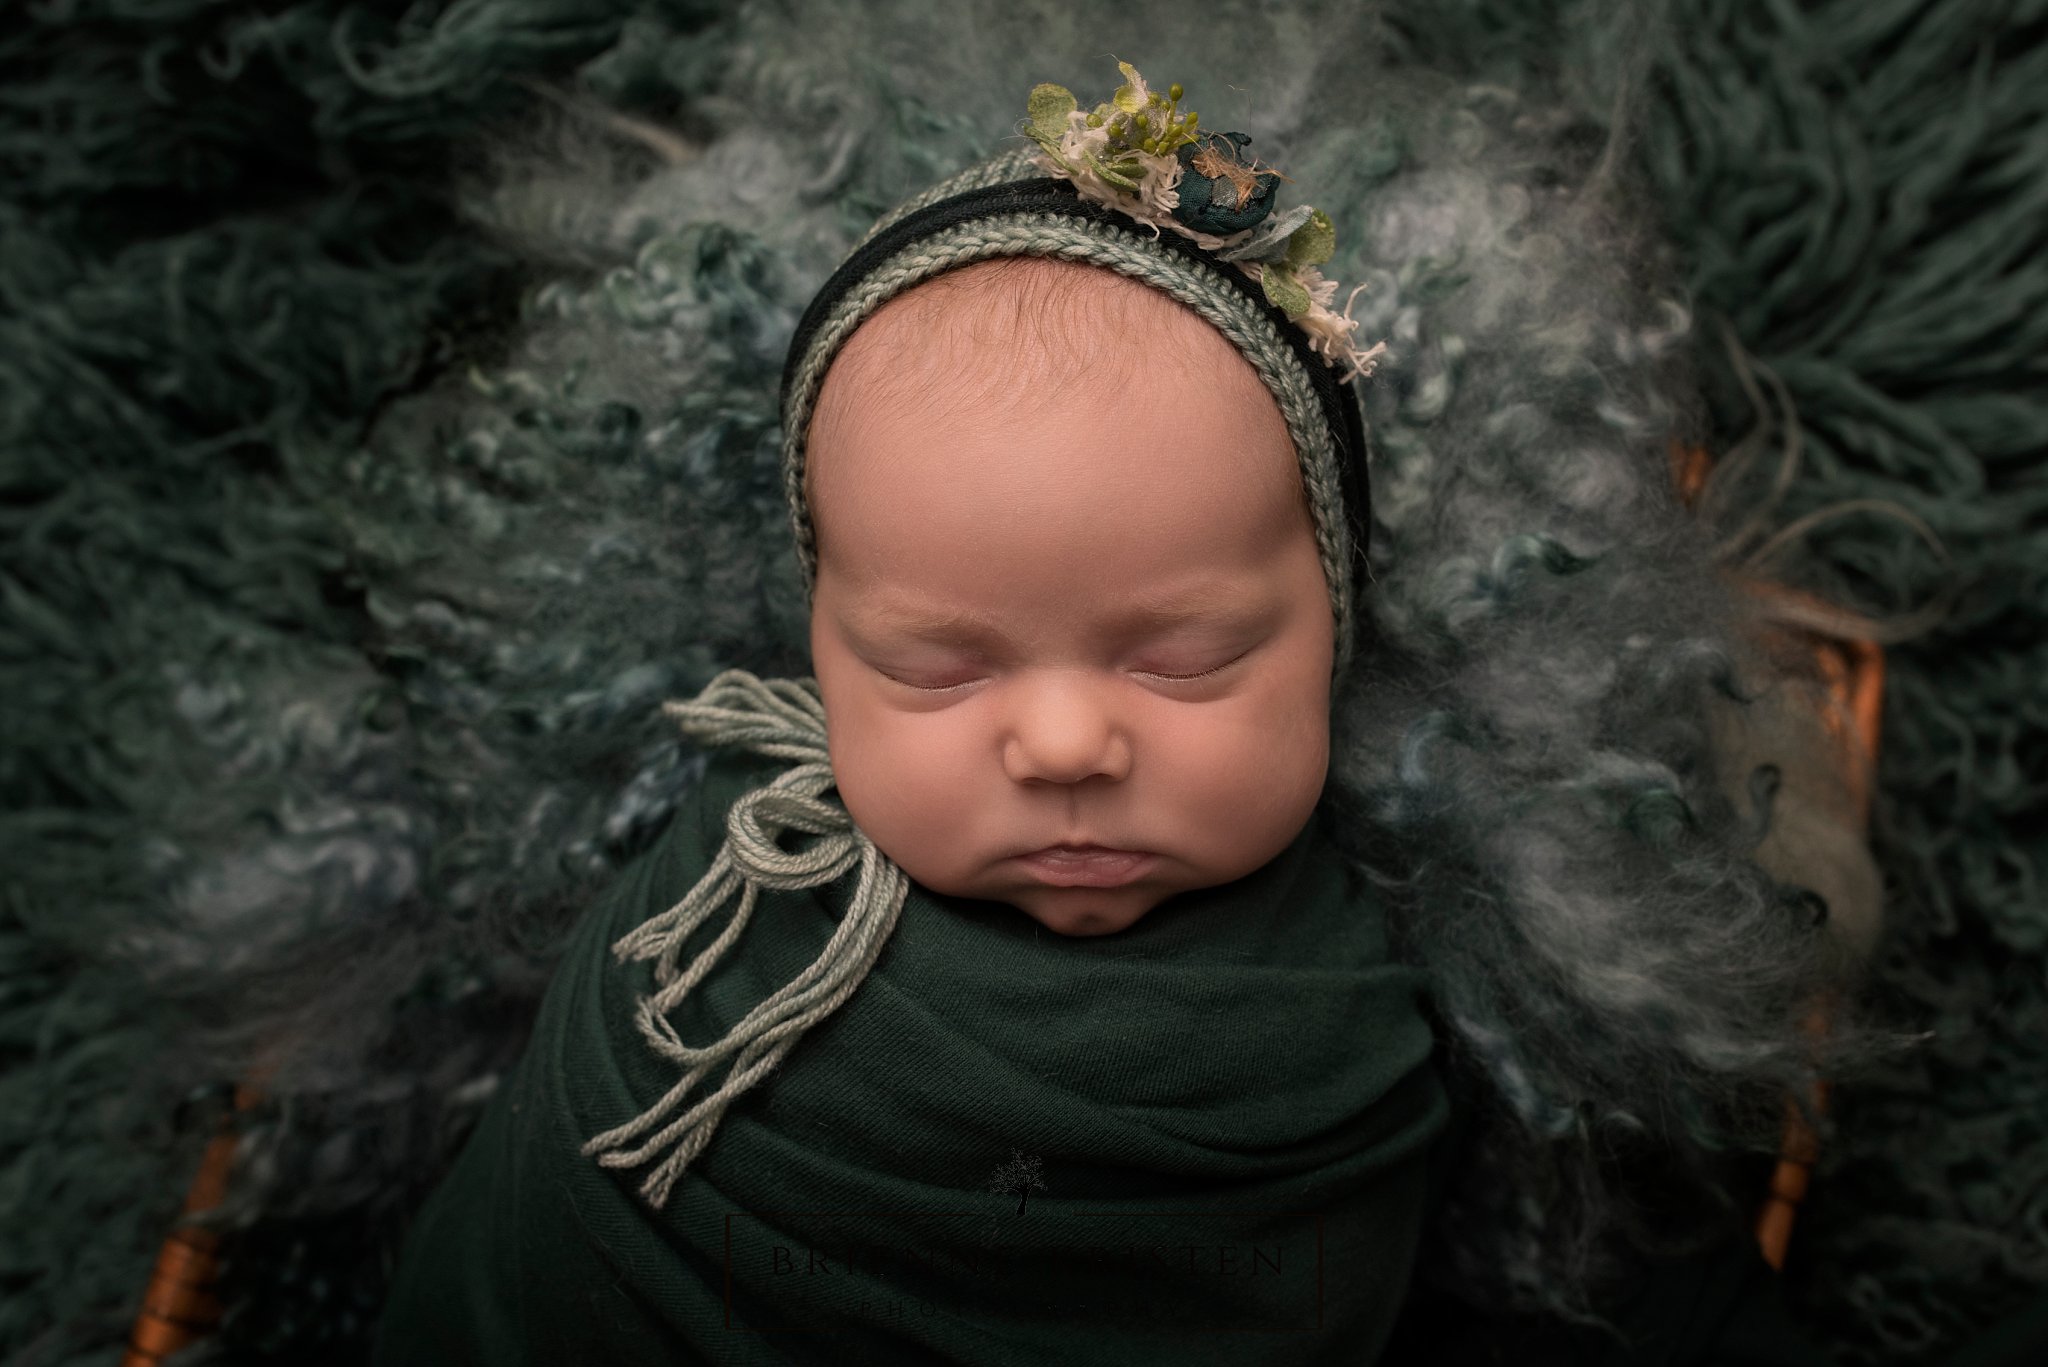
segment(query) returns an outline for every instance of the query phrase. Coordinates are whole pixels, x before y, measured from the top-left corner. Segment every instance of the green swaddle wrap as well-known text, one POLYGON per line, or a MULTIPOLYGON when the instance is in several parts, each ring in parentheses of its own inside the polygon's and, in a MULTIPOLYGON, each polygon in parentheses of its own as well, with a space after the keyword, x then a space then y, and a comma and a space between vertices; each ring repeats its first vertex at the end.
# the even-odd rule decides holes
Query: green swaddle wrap
MULTIPOLYGON (((600 1167, 585 1142, 642 1114, 676 1083, 677 1066, 654 1052, 634 1021, 655 970, 612 954, 614 943, 682 898, 712 862, 733 800, 773 778, 787 762, 719 756, 660 842, 626 872, 574 932, 525 1056, 413 1232, 381 1332, 378 1363, 982 1362, 1371 1362, 1403 1303, 1425 1214, 1427 1153, 1447 1117, 1415 971, 1390 962, 1379 905, 1329 844, 1322 814, 1274 861, 1233 884, 1177 895, 1120 935, 1061 939, 1006 904, 936 896, 914 883, 879 961, 844 1006, 806 1032, 777 1071, 739 1098, 659 1209, 642 1196, 640 1172, 600 1167)), ((853 872, 821 888, 765 893, 733 951, 668 1017, 682 1040, 711 1041, 817 958, 856 879, 853 872)))

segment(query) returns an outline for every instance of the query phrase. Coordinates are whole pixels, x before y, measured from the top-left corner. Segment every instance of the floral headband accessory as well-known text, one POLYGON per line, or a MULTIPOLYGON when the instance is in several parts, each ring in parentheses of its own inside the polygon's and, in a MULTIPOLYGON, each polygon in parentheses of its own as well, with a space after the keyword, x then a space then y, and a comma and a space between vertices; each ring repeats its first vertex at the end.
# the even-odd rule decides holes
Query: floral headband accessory
POLYGON ((1245 154, 1251 138, 1239 132, 1200 132, 1196 112, 1181 110, 1183 87, 1173 83, 1164 94, 1151 90, 1130 62, 1118 62, 1126 83, 1091 111, 1083 111, 1071 90, 1045 82, 1032 89, 1022 130, 1043 149, 1035 164, 1052 176, 1070 181, 1079 195, 1154 228, 1176 232, 1234 264, 1261 287, 1267 300, 1307 333, 1312 350, 1345 369, 1344 380, 1369 374, 1386 349, 1384 341, 1362 350, 1353 339, 1358 324, 1348 313, 1363 285, 1354 288, 1342 313, 1331 307, 1338 285, 1319 270, 1334 254, 1335 227, 1325 213, 1305 204, 1274 215, 1277 186, 1285 177, 1245 154))

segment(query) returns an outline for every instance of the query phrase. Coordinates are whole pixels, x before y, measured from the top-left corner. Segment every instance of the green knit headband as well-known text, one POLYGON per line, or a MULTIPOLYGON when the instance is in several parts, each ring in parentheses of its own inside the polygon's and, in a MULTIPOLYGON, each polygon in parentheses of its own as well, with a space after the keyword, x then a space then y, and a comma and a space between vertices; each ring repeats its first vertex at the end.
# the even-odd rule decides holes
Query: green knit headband
MULTIPOLYGON (((1274 398, 1290 432, 1311 512, 1335 625, 1335 672, 1342 675, 1354 651, 1356 594, 1362 582, 1367 521, 1364 432, 1352 383, 1338 365, 1348 359, 1361 374, 1374 356, 1343 346, 1330 355, 1314 329, 1274 300, 1279 270, 1266 279, 1208 245, 1214 234, 1165 232, 1121 206, 1090 197, 1071 179, 1046 172, 1047 158, 1026 149, 1003 154, 931 188, 891 212, 873 227, 815 297, 795 333, 782 388, 783 473, 794 538, 807 593, 815 587, 815 534, 803 490, 807 433, 826 372, 845 340, 889 299, 948 270, 1000 257, 1039 257, 1100 266, 1159 289, 1208 321, 1247 358, 1274 398)), ((1326 232, 1329 221, 1310 210, 1296 210, 1281 222, 1326 232)), ((1240 229, 1237 240, 1259 236, 1240 229)))

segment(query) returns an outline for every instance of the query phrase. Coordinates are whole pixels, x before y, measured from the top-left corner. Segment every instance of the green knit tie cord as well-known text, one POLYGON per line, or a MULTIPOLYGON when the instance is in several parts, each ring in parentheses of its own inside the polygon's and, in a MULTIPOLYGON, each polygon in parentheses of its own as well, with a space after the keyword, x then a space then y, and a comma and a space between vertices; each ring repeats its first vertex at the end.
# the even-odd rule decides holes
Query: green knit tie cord
POLYGON ((834 782, 827 749, 824 711, 815 680, 759 679, 737 668, 720 674, 693 700, 663 705, 685 733, 705 747, 736 746, 797 763, 769 784, 740 796, 727 815, 725 840, 706 873, 680 902, 615 942, 612 952, 620 962, 653 961, 656 990, 639 1002, 636 1025, 652 1048, 684 1069, 678 1082, 640 1116, 588 1141, 582 1150, 607 1168, 632 1168, 659 1159, 639 1190, 657 1210, 714 1133, 729 1105, 777 1066, 805 1032, 843 1004, 866 977, 899 919, 910 880, 853 822, 842 805, 821 796, 834 782), (667 1017, 710 972, 743 931, 763 889, 800 890, 831 883, 857 864, 861 875, 836 931, 811 966, 748 1013, 717 1042, 701 1048, 683 1043, 667 1017), (738 894, 725 928, 679 973, 684 945, 738 894), (695 1089, 729 1059, 724 1081, 683 1109, 695 1089), (800 851, 784 850, 777 840, 786 831, 820 837, 800 851))

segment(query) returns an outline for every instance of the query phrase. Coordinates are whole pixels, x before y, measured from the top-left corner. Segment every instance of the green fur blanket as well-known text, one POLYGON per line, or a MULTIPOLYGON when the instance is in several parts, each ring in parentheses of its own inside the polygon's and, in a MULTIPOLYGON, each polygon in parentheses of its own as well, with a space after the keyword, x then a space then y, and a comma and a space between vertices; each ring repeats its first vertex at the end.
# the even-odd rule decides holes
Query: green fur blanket
MULTIPOLYGON (((804 629, 775 466, 772 385, 797 307, 857 230, 893 199, 988 150, 1036 79, 1090 87, 1107 51, 1219 95, 1333 199, 1403 196, 1376 228, 1370 329, 1404 350, 1374 413, 1397 471, 1456 457, 1490 498, 1525 487, 1496 450, 1528 414, 1492 411, 1489 358, 1588 349, 1685 371, 1642 428, 1758 456, 1731 543, 1840 601, 1919 629, 1892 648, 1875 838, 1893 900, 1875 995, 1924 1046, 1846 1084, 1786 1276, 1796 1316, 1843 1361, 1910 1361, 1955 1342, 2048 1283, 2048 910, 2043 897, 2048 651, 2048 7, 2035 0, 1685 0, 1619 7, 1527 0, 1192 6, 714 4, 713 0, 435 0, 401 9, 317 0, 52 0, 11 10, 0 30, 0 1261, 0 1358, 37 1367, 112 1361, 229 1083, 259 1073, 275 1083, 243 1125, 220 1358, 360 1361, 404 1231, 520 1048, 568 924, 608 875, 650 844, 700 775, 655 708, 729 666, 802 674, 804 629), (1617 183, 1676 253, 1612 253, 1603 276, 1555 267, 1585 245, 1539 231, 1558 176, 1617 183), (1676 271, 1668 311, 1617 334, 1597 311, 1613 280, 1676 271)), ((1547 396, 1626 426, 1616 364, 1538 376, 1547 396)))

